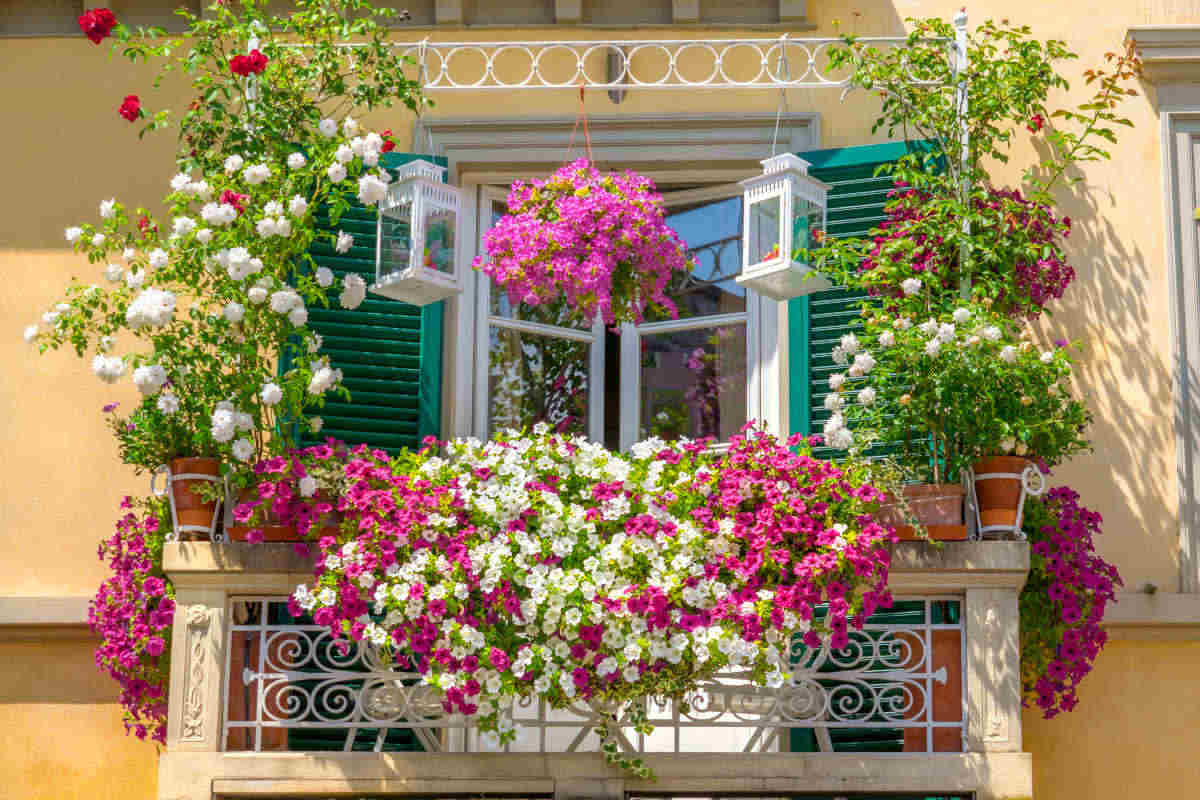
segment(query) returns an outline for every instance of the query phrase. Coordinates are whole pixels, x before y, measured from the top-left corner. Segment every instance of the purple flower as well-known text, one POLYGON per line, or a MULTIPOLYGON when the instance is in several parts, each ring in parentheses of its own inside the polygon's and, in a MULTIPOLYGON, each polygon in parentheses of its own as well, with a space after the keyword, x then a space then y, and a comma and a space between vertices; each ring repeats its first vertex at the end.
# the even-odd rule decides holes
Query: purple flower
POLYGON ((102 407, 102 413, 112 413, 121 404, 118 402, 112 402, 102 407))

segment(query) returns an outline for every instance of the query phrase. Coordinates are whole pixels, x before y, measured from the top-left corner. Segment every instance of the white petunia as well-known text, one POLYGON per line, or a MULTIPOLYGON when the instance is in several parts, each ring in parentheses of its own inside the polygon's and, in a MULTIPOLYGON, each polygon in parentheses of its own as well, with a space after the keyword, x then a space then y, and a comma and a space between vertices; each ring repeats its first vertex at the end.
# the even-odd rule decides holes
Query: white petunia
POLYGON ((340 254, 348 252, 353 245, 355 238, 351 235, 339 229, 335 246, 335 251, 340 254))
POLYGON ((167 375, 165 369, 160 365, 144 365, 136 369, 133 374, 133 380, 139 391, 144 395, 155 395, 167 381, 167 375))
POLYGON ((242 462, 248 462, 253 458, 255 450, 253 443, 248 439, 243 437, 234 442, 231 449, 234 458, 242 462))
POLYGON ((289 169, 298 170, 304 167, 307 162, 305 156, 299 152, 293 152, 287 157, 286 162, 289 169))
POLYGON ((1014 363, 1017 359, 1017 349, 1013 346, 1010 345, 1003 347, 999 354, 1000 359, 1008 363, 1014 363))
POLYGON ((310 475, 305 475, 299 482, 298 488, 302 497, 312 497, 315 493, 317 489, 317 481, 310 475))
POLYGON ((319 132, 326 138, 333 138, 337 133, 337 124, 335 120, 326 118, 319 123, 318 128, 319 132))
POLYGON ((239 155, 234 154, 227 157, 224 162, 224 170, 227 175, 231 175, 240 170, 244 163, 244 159, 239 155))
POLYGON ((243 178, 248 185, 255 186, 263 183, 270 178, 270 169, 266 164, 260 163, 247 167, 243 172, 243 178))
POLYGON ((940 340, 936 338, 933 338, 926 342, 924 349, 925 354, 931 357, 936 357, 940 352, 942 344, 940 340))
POLYGON ((179 410, 180 404, 178 397, 173 393, 169 391, 164 391, 160 395, 156 405, 161 412, 169 416, 175 413, 179 410))
POLYGON ((872 405, 876 399, 876 390, 872 387, 868 386, 859 391, 857 397, 859 404, 866 406, 872 405))
POLYGON ((79 241, 83 232, 81 228, 73 226, 66 229, 65 232, 65 237, 68 242, 73 244, 79 241))
POLYGON ((245 311, 244 306, 236 302, 232 302, 227 303, 223 310, 223 315, 226 320, 233 324, 240 323, 244 317, 245 311))
POLYGON ((374 174, 368 174, 362 176, 359 180, 359 185, 358 198, 364 205, 372 206, 377 204, 387 197, 387 184, 374 174))
POLYGON ((104 276, 109 282, 118 283, 121 281, 124 274, 124 270, 122 266, 114 263, 109 263, 104 270, 104 276))
POLYGON ((952 315, 952 318, 955 323, 961 325, 966 323, 971 318, 971 313, 969 309, 960 306, 959 308, 955 309, 952 315))
POLYGON ((263 386, 260 393, 261 398, 264 404, 268 406, 275 406, 283 399, 283 393, 281 387, 271 381, 263 386))
POLYGON ((213 231, 208 228, 202 228, 196 232, 195 238, 201 245, 206 245, 210 243, 213 237, 213 231))
POLYGON ((355 273, 351 273, 344 279, 342 292, 339 299, 342 306, 351 310, 356 309, 365 300, 366 292, 366 285, 362 277, 355 273))
POLYGON ((353 160, 355 154, 352 148, 345 144, 339 146, 335 152, 334 157, 336 161, 342 164, 346 164, 353 160))
POLYGON ((333 271, 326 267, 320 267, 316 270, 315 279, 319 286, 323 288, 327 288, 332 285, 334 278, 333 271))
POLYGON ((288 210, 291 215, 295 217, 300 217, 304 215, 308 208, 308 202, 302 195, 294 195, 289 202, 288 210))
POLYGON ((380 155, 379 151, 369 150, 362 154, 362 160, 365 166, 370 167, 374 167, 378 165, 380 155))
POLYGON ((908 278, 901 282, 901 288, 905 296, 912 296, 918 293, 921 289, 923 284, 921 280, 917 278, 908 278))
POLYGON ((347 170, 341 163, 333 163, 327 168, 326 173, 330 181, 334 183, 339 183, 346 179, 347 175, 347 170))
POLYGON ((288 318, 290 323, 296 327, 300 327, 306 324, 308 320, 308 311, 303 305, 299 305, 288 312, 288 318))
POLYGON ((112 219, 116 213, 116 198, 100 202, 99 211, 101 218, 106 219, 112 219))

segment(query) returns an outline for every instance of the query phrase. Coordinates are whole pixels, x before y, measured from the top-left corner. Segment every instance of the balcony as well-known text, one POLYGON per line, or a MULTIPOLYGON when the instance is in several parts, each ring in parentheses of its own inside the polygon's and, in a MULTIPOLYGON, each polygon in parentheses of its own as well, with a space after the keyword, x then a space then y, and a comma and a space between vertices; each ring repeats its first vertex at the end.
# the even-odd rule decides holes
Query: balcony
POLYGON ((604 710, 583 706, 554 711, 535 701, 513 712, 519 736, 503 748, 445 712, 412 671, 381 661, 366 647, 339 648, 325 630, 287 614, 286 595, 312 573, 288 545, 169 543, 164 563, 178 591, 168 748, 161 761, 160 798, 175 800, 226 797, 328 796, 342 794, 455 795, 478 793, 566 797, 623 797, 628 792, 681 794, 752 793, 760 795, 859 791, 971 793, 979 800, 1032 795, 1031 757, 1021 751, 1017 598, 1029 561, 1022 543, 960 542, 937 547, 918 543, 897 545, 890 584, 898 604, 875 618, 841 651, 793 649, 791 679, 778 690, 759 689, 737 674, 718 675, 689 709, 649 700, 646 709, 656 730, 620 738, 622 749, 643 754, 658 780, 645 782, 604 764, 593 729, 604 710))

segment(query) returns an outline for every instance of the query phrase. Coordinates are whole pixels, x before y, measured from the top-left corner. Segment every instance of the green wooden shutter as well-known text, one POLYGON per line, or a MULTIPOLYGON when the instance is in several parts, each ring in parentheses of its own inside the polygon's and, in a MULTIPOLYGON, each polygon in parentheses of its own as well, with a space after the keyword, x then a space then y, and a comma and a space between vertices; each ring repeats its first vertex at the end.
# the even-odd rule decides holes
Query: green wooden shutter
MULTIPOLYGON (((828 378, 836 369, 832 359, 832 350, 845 333, 861 329, 857 303, 863 296, 860 292, 839 288, 791 299, 788 306, 789 378, 789 407, 790 433, 810 434, 821 430, 830 413, 823 406, 829 392, 828 378)), ((862 236, 885 219, 884 207, 894 182, 890 175, 874 175, 880 165, 893 162, 909 150, 909 143, 893 143, 803 152, 798 155, 810 163, 809 174, 831 185, 827 218, 827 234, 837 238, 862 236)), ((820 447, 814 455, 830 458, 836 451, 820 447)))
MULTIPOLYGON (((414 449, 426 435, 440 435, 442 364, 442 301, 419 308, 370 293, 358 309, 346 310, 336 306, 310 309, 310 324, 324 339, 323 353, 329 356, 333 366, 342 370, 351 400, 331 399, 320 413, 324 420, 324 429, 310 441, 332 436, 352 444, 364 443, 393 452, 403 448, 414 449)), ((333 225, 324 211, 317 213, 317 227, 335 232, 341 229, 354 236, 354 245, 347 254, 338 254, 328 241, 316 241, 309 252, 319 266, 329 267, 339 278, 355 271, 371 285, 375 278, 377 210, 354 203, 333 225)), ((392 153, 383 154, 382 165, 393 169, 420 157, 446 166, 445 157, 392 153)))

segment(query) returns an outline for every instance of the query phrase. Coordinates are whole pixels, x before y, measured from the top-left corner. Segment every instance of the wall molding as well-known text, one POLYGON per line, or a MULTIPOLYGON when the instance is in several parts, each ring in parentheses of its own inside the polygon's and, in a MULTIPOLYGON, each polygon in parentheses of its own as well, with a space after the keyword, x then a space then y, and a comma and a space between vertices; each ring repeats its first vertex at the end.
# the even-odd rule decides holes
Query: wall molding
POLYGON ((1128 28, 1126 40, 1132 42, 1143 64, 1144 76, 1148 82, 1155 85, 1184 82, 1200 82, 1200 25, 1163 25, 1159 26, 1139 26, 1128 28))

